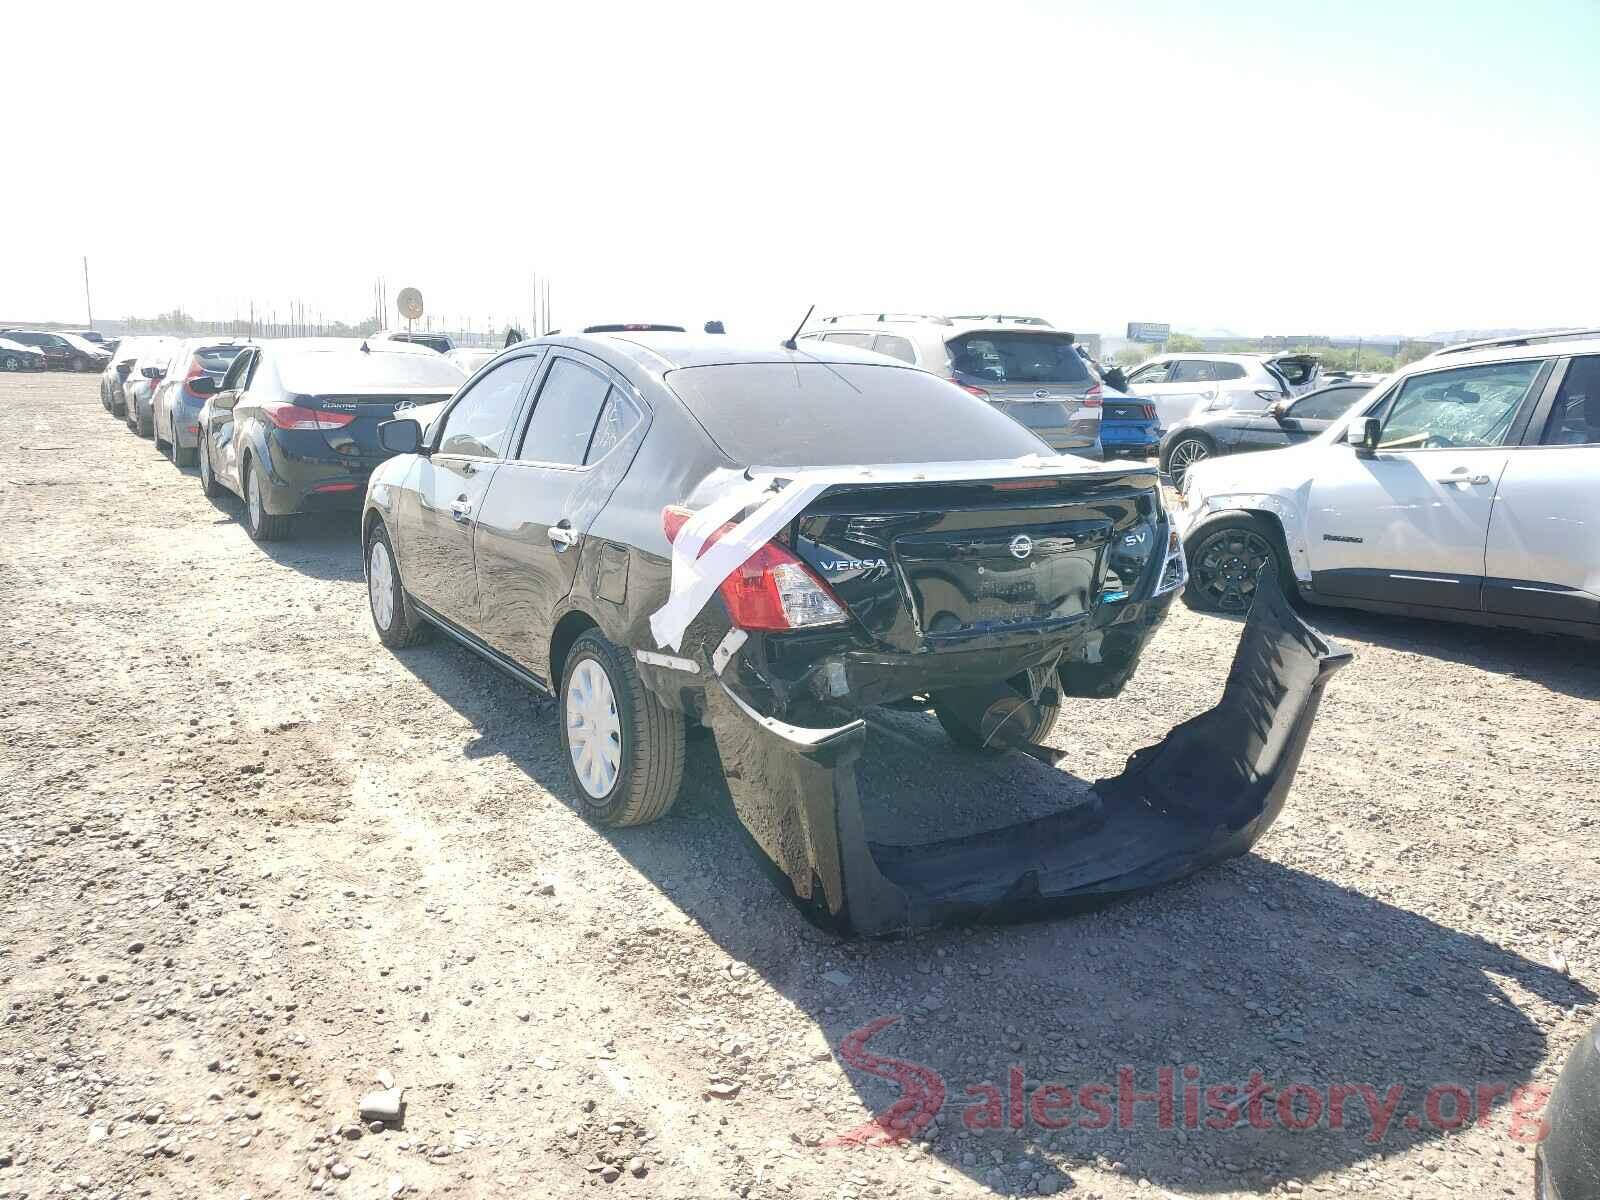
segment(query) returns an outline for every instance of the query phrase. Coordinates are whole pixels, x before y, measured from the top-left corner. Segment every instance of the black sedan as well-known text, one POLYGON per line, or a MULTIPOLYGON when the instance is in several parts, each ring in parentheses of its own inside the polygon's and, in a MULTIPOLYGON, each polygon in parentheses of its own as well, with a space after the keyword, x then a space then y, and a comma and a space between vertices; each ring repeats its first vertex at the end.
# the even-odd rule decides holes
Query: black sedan
POLYGON ((1373 386, 1364 382, 1340 382, 1289 400, 1281 400, 1259 409, 1232 409, 1201 413, 1178 422, 1163 436, 1159 452, 1159 466, 1181 491, 1188 468, 1209 457, 1281 448, 1305 442, 1323 432, 1373 386))
POLYGON ((437 629, 557 702, 562 758, 581 812, 601 824, 624 827, 659 819, 678 799, 688 724, 709 727, 739 818, 813 918, 858 932, 884 933, 930 923, 1072 905, 1152 885, 1244 850, 1280 808, 1324 678, 1342 661, 1281 602, 1257 607, 1221 708, 1187 723, 1072 810, 973 837, 882 846, 863 831, 862 759, 868 706, 930 709, 958 747, 1055 760, 1042 744, 1066 698, 1119 694, 1185 578, 1182 557, 1152 467, 1057 457, 1023 427, 946 380, 878 355, 836 346, 742 346, 725 336, 630 332, 543 338, 511 347, 481 369, 427 427, 402 415, 379 429, 394 457, 372 472, 361 526, 372 616, 381 641, 400 648, 437 629))
POLYGON ((46 370, 48 365, 44 354, 35 347, 14 341, 6 336, 0 336, 0 371, 13 372, 46 370))
POLYGON ((401 343, 332 338, 263 342, 241 350, 220 380, 201 373, 188 382, 190 392, 207 398, 198 416, 198 467, 203 492, 213 498, 228 489, 245 499, 247 529, 254 540, 269 541, 288 535, 294 514, 360 509, 369 472, 388 455, 378 444, 377 427, 403 405, 431 404, 448 398, 464 380, 463 372, 433 351, 401 343))

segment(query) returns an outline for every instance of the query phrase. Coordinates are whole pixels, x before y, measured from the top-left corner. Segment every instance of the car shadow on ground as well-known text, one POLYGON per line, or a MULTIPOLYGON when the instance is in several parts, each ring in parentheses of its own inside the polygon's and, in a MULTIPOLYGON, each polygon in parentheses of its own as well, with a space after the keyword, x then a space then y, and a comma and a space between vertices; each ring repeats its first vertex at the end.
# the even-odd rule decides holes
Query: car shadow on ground
MULTIPOLYGON (((1509 1154, 1530 1154, 1542 1094, 1522 1091, 1545 1056, 1545 1032, 1558 1011, 1594 999, 1580 984, 1519 954, 1326 879, 1252 854, 1089 915, 1016 926, 941 930, 902 940, 844 942, 807 924, 779 892, 734 815, 713 741, 691 739, 683 797, 665 819, 646 827, 606 833, 618 853, 734 959, 754 970, 824 1034, 866 1110, 903 1119, 936 1159, 988 1186, 1007 1191, 1050 1190, 1055 1171, 1092 1161, 1185 1193, 1266 1189, 1435 1141, 1476 1122, 1493 1126, 1509 1154)), ((439 640, 400 655, 401 662, 478 730, 466 757, 502 756, 577 813, 551 706, 455 645, 439 640)), ((934 720, 899 715, 884 751, 904 759, 883 772, 914 794, 931 761, 942 776, 930 794, 951 795, 950 757, 934 720)), ((858 1144, 861 1165, 882 1152, 883 1131, 820 1118, 814 1137, 858 1144)), ((996 769, 993 760, 972 760, 971 790, 981 796, 996 769)), ((1059 772, 1068 792, 1083 782, 1059 772)))
MULTIPOLYGON (((251 543, 262 553, 275 562, 315 579, 349 582, 364 581, 359 532, 359 515, 352 512, 295 516, 286 536, 276 541, 251 543)), ((244 504, 235 495, 225 491, 223 495, 210 500, 220 520, 232 520, 244 525, 244 504)), ((186 468, 184 474, 198 474, 186 468)))

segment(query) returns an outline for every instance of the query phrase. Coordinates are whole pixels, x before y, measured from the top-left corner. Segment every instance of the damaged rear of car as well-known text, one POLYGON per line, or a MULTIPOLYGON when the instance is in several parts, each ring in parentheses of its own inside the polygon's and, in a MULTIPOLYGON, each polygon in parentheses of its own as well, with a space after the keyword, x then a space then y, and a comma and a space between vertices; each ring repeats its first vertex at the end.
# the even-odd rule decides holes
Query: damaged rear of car
POLYGON ((510 350, 459 394, 428 430, 403 420, 384 427, 385 445, 403 453, 373 474, 363 528, 374 620, 385 643, 399 646, 434 626, 557 698, 565 755, 582 808, 602 824, 637 824, 663 815, 681 788, 686 726, 709 727, 739 820, 811 917, 846 931, 877 935, 955 919, 1010 917, 1152 886, 1248 847, 1278 812, 1325 679, 1343 658, 1280 603, 1258 605, 1221 705, 1056 812, 1020 824, 892 843, 876 835, 863 765, 874 711, 930 710, 967 758, 1016 750, 1052 767, 1060 755, 1043 744, 1067 700, 1119 694, 1186 575, 1154 469, 1057 457, 1019 426, 943 379, 847 349, 740 348, 724 339, 649 333, 544 339, 510 350), (454 455, 456 425, 475 430, 470 471, 454 455), (446 533, 435 516, 448 504, 455 518, 446 533))

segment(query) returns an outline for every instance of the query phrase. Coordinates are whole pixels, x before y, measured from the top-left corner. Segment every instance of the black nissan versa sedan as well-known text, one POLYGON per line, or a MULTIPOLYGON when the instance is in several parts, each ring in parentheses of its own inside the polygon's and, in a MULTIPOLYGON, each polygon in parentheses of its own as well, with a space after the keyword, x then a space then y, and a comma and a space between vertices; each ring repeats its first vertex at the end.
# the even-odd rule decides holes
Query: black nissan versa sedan
POLYGON ((1014 421, 940 377, 848 346, 740 345, 724 336, 632 332, 543 338, 511 347, 480 369, 427 426, 401 415, 378 429, 393 457, 372 472, 361 522, 370 607, 381 641, 398 648, 437 628, 558 702, 564 763, 585 815, 604 825, 636 825, 663 816, 680 791, 686 724, 709 726, 741 822, 818 919, 865 933, 1158 882, 1245 848, 1276 815, 1322 679, 1337 664, 1291 616, 1249 623, 1252 668, 1230 679, 1220 726, 1199 718, 1161 768, 1186 782, 1169 818, 1152 809, 1150 777, 1113 820, 1075 811, 1076 833, 1025 826, 959 844, 883 850, 862 838, 854 766, 865 743, 863 709, 884 704, 931 709, 957 744, 978 751, 1017 750, 1040 759, 1063 697, 1117 695, 1183 582, 1185 569, 1152 466, 1060 458, 1014 421), (1190 750, 1222 756, 1229 816, 1206 807, 1205 766, 1176 766, 1190 750))
POLYGON ((286 537, 294 514, 360 509, 368 475, 388 454, 379 446, 376 427, 403 406, 429 404, 448 398, 464 379, 460 370, 434 351, 405 343, 333 338, 310 338, 264 342, 246 347, 233 360, 222 379, 202 374, 189 381, 190 391, 207 399, 198 416, 198 468, 204 493, 215 498, 225 487, 245 499, 247 531, 257 541, 286 537))

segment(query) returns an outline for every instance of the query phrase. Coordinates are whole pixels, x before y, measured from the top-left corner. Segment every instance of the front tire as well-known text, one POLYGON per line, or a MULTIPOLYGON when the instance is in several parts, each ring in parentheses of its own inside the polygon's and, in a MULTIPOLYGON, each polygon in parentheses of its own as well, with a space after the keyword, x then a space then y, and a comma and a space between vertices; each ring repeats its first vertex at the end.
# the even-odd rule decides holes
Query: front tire
POLYGON ((681 790, 684 756, 684 718, 664 705, 643 685, 630 654, 591 628, 575 641, 563 665, 559 707, 562 745, 570 777, 586 816, 597 824, 614 827, 640 825, 661 818, 671 807, 681 790))
POLYGON ((263 543, 282 539, 288 535, 292 518, 287 516, 274 516, 268 513, 265 506, 266 484, 262 471, 254 459, 248 459, 244 465, 246 516, 247 530, 253 540, 263 543))
POLYGON ((384 525, 380 519, 374 526, 367 543, 365 561, 370 613, 381 642, 391 649, 405 648, 423 640, 428 628, 417 615, 404 591, 393 550, 384 525))
POLYGON ((1183 436, 1174 442, 1167 456, 1166 470, 1178 491, 1183 492, 1189 469, 1198 463, 1213 456, 1215 448, 1207 438, 1197 436, 1183 436))
POLYGON ((1238 513, 1197 529, 1185 547, 1190 576, 1184 592, 1185 603, 1198 611, 1245 615, 1253 604, 1259 572, 1264 569, 1276 572, 1285 597, 1296 595, 1296 583, 1284 557, 1276 532, 1265 519, 1250 513, 1238 513))

